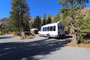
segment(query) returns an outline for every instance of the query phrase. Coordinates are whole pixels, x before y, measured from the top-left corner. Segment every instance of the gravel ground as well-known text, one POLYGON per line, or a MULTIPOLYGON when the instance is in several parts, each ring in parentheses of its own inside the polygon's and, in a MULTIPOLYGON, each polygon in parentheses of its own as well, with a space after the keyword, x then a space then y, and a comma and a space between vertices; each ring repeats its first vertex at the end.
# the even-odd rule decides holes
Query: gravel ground
POLYGON ((73 47, 65 46, 65 44, 69 42, 70 39, 69 38, 65 39, 49 39, 49 40, 43 37, 39 37, 37 34, 36 37, 34 39, 22 40, 17 39, 17 38, 12 35, 9 34, 9 35, 0 36, 0 60, 90 60, 90 49, 84 48, 73 47))
POLYGON ((45 56, 39 55, 35 56, 35 58, 41 58, 38 60, 90 60, 90 49, 88 50, 84 48, 70 47, 62 47, 62 48, 54 52, 50 53, 50 54, 45 56))

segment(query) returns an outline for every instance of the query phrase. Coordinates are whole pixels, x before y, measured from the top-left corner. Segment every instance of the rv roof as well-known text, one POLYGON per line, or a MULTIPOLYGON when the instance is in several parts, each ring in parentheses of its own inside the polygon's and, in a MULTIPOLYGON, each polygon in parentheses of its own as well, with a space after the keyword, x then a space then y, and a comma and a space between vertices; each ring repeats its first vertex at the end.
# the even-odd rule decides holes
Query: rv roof
POLYGON ((57 24, 57 23, 61 23, 59 22, 55 23, 53 23, 42 26, 43 27, 49 26, 53 26, 57 24))

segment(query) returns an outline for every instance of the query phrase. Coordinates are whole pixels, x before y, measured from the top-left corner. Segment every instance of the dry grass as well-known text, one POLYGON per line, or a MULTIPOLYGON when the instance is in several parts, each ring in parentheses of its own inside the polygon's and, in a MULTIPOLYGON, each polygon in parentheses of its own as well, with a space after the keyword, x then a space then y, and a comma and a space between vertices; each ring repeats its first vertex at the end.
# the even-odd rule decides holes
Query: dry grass
POLYGON ((29 39, 33 39, 34 36, 30 35, 31 36, 16 36, 18 39, 23 40, 29 39))
POLYGON ((75 45, 71 42, 71 43, 66 44, 66 46, 70 46, 77 47, 86 48, 90 48, 90 45, 88 44, 81 44, 83 43, 75 45))
POLYGON ((4 35, 4 33, 0 32, 0 35, 4 35))

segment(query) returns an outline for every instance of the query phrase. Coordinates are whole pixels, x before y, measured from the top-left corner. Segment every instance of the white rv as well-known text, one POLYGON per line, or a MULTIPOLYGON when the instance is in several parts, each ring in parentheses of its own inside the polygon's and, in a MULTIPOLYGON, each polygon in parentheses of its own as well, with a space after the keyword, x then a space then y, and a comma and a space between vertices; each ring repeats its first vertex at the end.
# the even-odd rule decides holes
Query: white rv
POLYGON ((42 26, 40 31, 38 32, 40 36, 46 36, 47 38, 54 37, 63 37, 65 35, 64 26, 62 23, 58 22, 57 23, 53 23, 42 26))

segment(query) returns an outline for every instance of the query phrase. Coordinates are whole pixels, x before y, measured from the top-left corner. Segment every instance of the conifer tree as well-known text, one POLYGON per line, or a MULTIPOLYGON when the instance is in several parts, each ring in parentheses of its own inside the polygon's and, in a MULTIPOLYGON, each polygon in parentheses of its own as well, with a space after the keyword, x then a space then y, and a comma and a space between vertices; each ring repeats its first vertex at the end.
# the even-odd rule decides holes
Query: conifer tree
POLYGON ((47 24, 46 23, 46 13, 44 13, 43 21, 43 25, 47 24))
POLYGON ((75 26, 79 20, 78 20, 76 16, 81 14, 78 14, 81 12, 79 10, 84 8, 88 2, 90 0, 59 0, 59 4, 62 5, 63 9, 62 7, 61 11, 63 14, 63 19, 67 17, 68 16, 72 17, 71 18, 70 23, 70 32, 73 38, 72 39, 74 44, 77 44, 78 42, 76 34, 77 35, 76 29, 77 31, 77 27, 75 26))
POLYGON ((26 0, 12 0, 12 11, 9 13, 11 14, 10 19, 10 25, 8 26, 12 29, 10 30, 21 33, 23 30, 23 32, 28 31, 29 31, 29 8, 27 3, 26 0))
POLYGON ((50 13, 47 20, 47 24, 51 23, 52 21, 52 15, 50 13))
POLYGON ((35 28, 40 29, 41 27, 41 18, 38 16, 36 16, 35 20, 34 18, 33 28, 35 28))
POLYGON ((55 17, 54 16, 53 22, 57 22, 60 21, 60 14, 59 11, 55 17))

